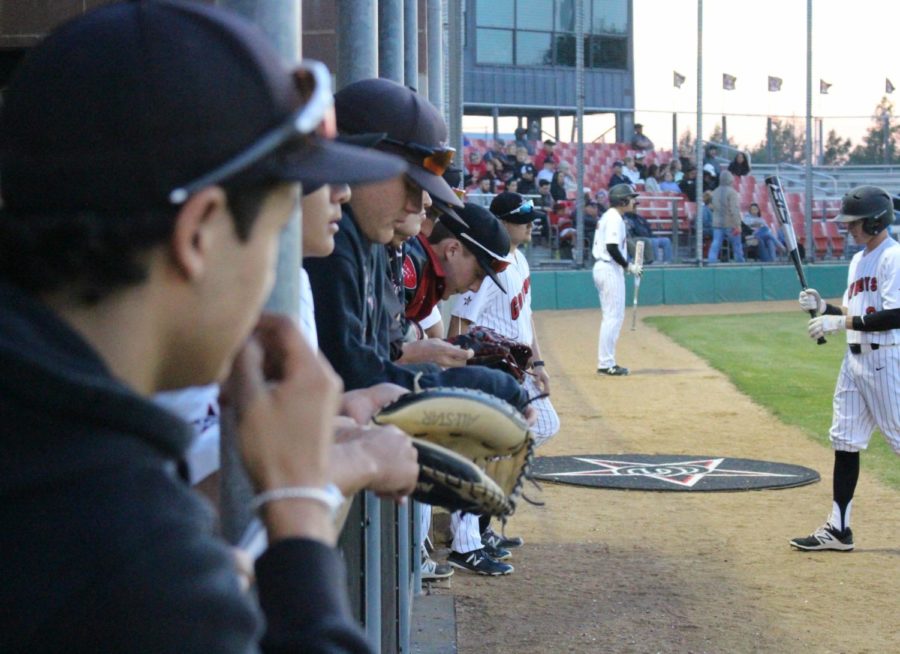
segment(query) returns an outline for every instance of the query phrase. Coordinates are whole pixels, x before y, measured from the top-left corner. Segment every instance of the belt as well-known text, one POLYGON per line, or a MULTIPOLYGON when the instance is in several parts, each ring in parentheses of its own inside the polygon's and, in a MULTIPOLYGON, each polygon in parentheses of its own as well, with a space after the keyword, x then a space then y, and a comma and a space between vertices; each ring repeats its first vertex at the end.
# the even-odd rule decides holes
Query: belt
POLYGON ((880 344, 876 343, 866 344, 849 344, 849 351, 853 354, 861 354, 862 352, 871 350, 874 351, 879 349, 882 347, 890 347, 896 345, 892 343, 890 344, 880 344))

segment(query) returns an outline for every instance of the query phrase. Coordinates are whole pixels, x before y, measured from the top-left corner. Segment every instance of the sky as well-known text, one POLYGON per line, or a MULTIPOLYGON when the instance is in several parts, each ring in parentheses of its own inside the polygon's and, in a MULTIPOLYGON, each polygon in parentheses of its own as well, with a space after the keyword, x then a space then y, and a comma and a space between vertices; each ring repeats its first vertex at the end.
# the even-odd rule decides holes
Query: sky
MULTIPOLYGON (((766 115, 795 117, 803 130, 806 110, 807 0, 703 0, 703 89, 704 137, 708 137, 725 112, 729 134, 740 146, 754 146, 764 138, 766 115), (782 92, 772 93, 766 89, 769 75, 783 78, 782 92), (735 91, 725 91, 722 87, 723 72, 737 77, 735 91)), ((893 0, 813 0, 813 115, 822 117, 825 135, 831 128, 856 142, 872 123, 871 115, 884 94, 886 77, 899 89, 888 99, 900 100, 900 43, 896 31, 900 21, 900 3, 893 0), (819 79, 831 84, 828 95, 819 94, 819 79)), ((678 132, 696 129, 697 81, 697 0, 634 0, 635 121, 645 125, 645 131, 661 148, 672 146, 672 112, 678 112, 678 132), (673 86, 673 70, 687 77, 680 90, 673 86)), ((611 116, 585 119, 585 138, 589 141, 613 124, 611 116)), ((563 122, 564 141, 570 137, 571 122, 563 122)), ((544 128, 552 131, 552 121, 546 121, 544 128)), ((479 130, 473 123, 465 127, 479 130)))

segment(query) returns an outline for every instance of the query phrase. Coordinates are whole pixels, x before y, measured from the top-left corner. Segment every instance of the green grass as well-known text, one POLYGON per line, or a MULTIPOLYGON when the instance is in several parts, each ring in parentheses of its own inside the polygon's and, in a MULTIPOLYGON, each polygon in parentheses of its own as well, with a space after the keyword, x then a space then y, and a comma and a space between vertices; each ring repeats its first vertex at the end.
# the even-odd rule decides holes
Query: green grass
MULTIPOLYGON (((644 320, 705 360, 713 367, 727 375, 738 388, 757 403, 767 408, 783 422, 800 428, 825 447, 829 447, 828 432, 831 423, 833 390, 846 346, 844 334, 833 335, 826 345, 818 346, 806 336, 804 315, 797 312, 749 315, 731 315, 676 317, 652 317, 644 320)), ((863 473, 872 473, 894 488, 900 489, 900 461, 880 434, 876 433, 862 459, 863 473)))

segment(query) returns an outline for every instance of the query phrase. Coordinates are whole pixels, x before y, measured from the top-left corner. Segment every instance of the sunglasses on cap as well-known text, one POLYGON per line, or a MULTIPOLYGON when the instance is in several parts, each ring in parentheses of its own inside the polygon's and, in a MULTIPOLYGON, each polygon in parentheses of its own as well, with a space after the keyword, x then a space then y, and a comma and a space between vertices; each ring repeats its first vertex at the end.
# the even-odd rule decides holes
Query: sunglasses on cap
POLYGON ((520 205, 514 209, 510 211, 504 213, 496 217, 501 219, 508 216, 519 214, 529 214, 533 212, 534 208, 534 203, 532 199, 527 199, 520 205))
POLYGON ((422 156, 420 165, 430 172, 438 176, 442 176, 451 165, 456 151, 454 148, 447 146, 436 148, 426 146, 413 142, 406 142, 386 137, 381 142, 397 146, 422 156))
POLYGON ((503 257, 493 252, 480 243, 466 232, 462 232, 459 237, 475 246, 490 257, 489 265, 492 270, 497 273, 500 273, 506 270, 510 262, 503 257))
POLYGON ((183 203, 193 194, 202 189, 222 182, 260 162, 294 140, 314 134, 322 138, 333 139, 337 134, 331 78, 327 67, 318 61, 304 60, 293 72, 295 86, 303 102, 303 106, 295 112, 281 125, 264 134, 246 149, 213 170, 194 180, 171 191, 169 195, 169 202, 176 205, 183 203))

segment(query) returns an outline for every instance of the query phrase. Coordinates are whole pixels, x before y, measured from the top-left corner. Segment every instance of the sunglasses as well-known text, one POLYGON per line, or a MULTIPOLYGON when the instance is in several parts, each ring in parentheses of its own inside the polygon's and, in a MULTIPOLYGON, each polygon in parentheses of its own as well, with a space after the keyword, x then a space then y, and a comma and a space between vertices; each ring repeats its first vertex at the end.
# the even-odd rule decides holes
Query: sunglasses
POLYGON ((438 176, 442 176, 451 165, 456 151, 453 147, 445 146, 438 148, 434 148, 411 142, 405 142, 386 137, 381 140, 382 142, 403 148, 422 156, 420 165, 430 172, 438 176))
POLYGON ((169 195, 170 204, 181 205, 192 195, 202 189, 223 182, 274 154, 282 147, 312 135, 331 140, 337 135, 331 79, 327 66, 317 61, 305 60, 293 72, 295 86, 303 102, 302 107, 291 115, 283 124, 267 132, 246 149, 213 170, 194 180, 171 191, 169 195))
POLYGON ((501 218, 512 215, 519 214, 529 214, 533 212, 534 208, 534 203, 532 199, 526 199, 523 203, 516 208, 510 211, 504 213, 496 217, 501 218))
POLYGON ((459 237, 475 246, 490 257, 489 265, 492 271, 496 273, 500 273, 506 270, 510 262, 500 255, 491 251, 472 237, 466 232, 462 232, 459 237))

